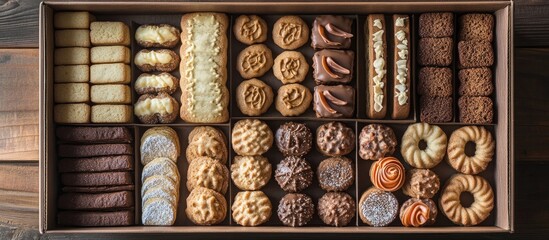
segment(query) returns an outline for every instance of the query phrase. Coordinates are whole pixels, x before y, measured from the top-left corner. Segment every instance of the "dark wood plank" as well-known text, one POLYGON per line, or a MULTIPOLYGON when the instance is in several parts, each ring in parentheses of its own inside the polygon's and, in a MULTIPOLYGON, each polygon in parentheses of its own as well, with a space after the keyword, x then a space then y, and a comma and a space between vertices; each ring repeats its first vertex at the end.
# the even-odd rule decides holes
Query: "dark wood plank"
POLYGON ((515 46, 522 47, 531 47, 542 46, 546 47, 549 46, 549 19, 547 15, 549 12, 549 1, 537 0, 515 0, 514 21, 515 46))
POLYGON ((41 1, 39 0, 0 0, 0 48, 5 47, 38 47, 38 15, 39 17, 38 7, 41 1))
POLYGON ((515 91, 515 119, 517 125, 549 125, 549 118, 546 117, 549 113, 549 96, 548 92, 549 88, 549 81, 546 80, 549 75, 549 48, 515 48, 515 77, 514 81, 515 91))

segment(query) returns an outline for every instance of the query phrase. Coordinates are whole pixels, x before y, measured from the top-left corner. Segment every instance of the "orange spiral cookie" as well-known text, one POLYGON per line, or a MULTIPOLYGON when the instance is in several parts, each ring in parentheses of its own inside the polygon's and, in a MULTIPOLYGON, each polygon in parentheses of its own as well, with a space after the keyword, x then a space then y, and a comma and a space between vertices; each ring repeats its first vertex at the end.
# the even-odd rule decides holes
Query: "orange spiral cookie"
POLYGON ((432 224, 434 223, 438 212, 435 202, 430 199, 412 198, 404 202, 400 210, 400 219, 404 227, 419 227, 432 224))
POLYGON ((370 172, 370 179, 374 186, 378 189, 391 192, 395 191, 399 189, 403 186, 405 178, 405 170, 401 162, 397 159, 393 157, 385 157, 375 162, 371 165, 370 172))

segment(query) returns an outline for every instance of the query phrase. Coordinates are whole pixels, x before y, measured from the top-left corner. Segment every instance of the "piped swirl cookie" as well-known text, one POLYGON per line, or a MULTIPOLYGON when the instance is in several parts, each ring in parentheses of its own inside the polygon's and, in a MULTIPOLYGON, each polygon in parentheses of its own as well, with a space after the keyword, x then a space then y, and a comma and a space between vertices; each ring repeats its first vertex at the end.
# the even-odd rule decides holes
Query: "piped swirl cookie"
POLYGON ((267 158, 259 155, 255 156, 235 156, 232 163, 231 168, 231 177, 234 183, 239 189, 244 190, 258 190, 267 184, 271 177, 272 173, 272 167, 267 158))
POLYGON ((304 45, 308 41, 309 35, 309 28, 307 24, 300 17, 296 16, 285 16, 278 19, 274 24, 272 34, 274 43, 283 49, 291 50, 296 49, 304 45))
POLYGON ((237 193, 234 199, 234 202, 231 208, 232 210, 232 219, 238 224, 244 226, 257 226, 262 224, 268 221, 272 213, 272 205, 268 197, 261 191, 245 191, 237 193))
POLYGON ((179 107, 179 103, 172 97, 167 93, 161 91, 158 95, 149 94, 145 94, 139 97, 137 101, 134 106, 134 113, 137 118, 143 123, 149 124, 164 123, 171 123, 175 121, 177 117, 177 110, 179 107))
POLYGON ((236 93, 237 106, 244 115, 251 116, 258 116, 264 113, 268 110, 272 103, 274 98, 274 94, 271 87, 259 79, 253 78, 253 79, 242 81, 237 88, 236 93))
POLYGON ((435 222, 438 211, 436 205, 434 201, 430 199, 425 199, 411 198, 402 204, 400 210, 400 214, 399 214, 401 222, 405 227, 420 227, 433 224, 435 222))
POLYGON ((302 82, 305 78, 307 74, 309 69, 309 65, 306 60, 302 53, 295 51, 284 51, 275 58, 273 68, 273 72, 276 78, 280 80, 283 84, 296 83, 302 82))
POLYGON ((261 155, 269 150, 273 143, 273 134, 271 130, 268 125, 264 122, 260 120, 254 119, 245 119, 237 122, 234 126, 232 132, 232 146, 234 151, 239 155, 246 156, 261 155))
POLYGON ((284 116, 298 116, 304 113, 309 107, 311 103, 312 99, 312 95, 309 89, 301 84, 294 83, 292 84, 287 84, 280 87, 277 94, 275 104, 277 110, 284 116))
POLYGON ((229 181, 229 171, 225 165, 209 157, 200 157, 190 162, 187 173, 187 189, 190 191, 198 187, 203 187, 211 189, 221 193, 225 194, 227 190, 229 181))
POLYGON ((256 15, 241 15, 235 19, 233 27, 233 32, 237 40, 243 43, 248 45, 265 42, 267 39, 267 24, 264 19, 256 15))
POLYGON ((156 25, 150 24, 146 24, 138 27, 135 33, 135 39, 138 44, 143 47, 149 48, 154 47, 173 48, 179 43, 180 37, 180 30, 168 24, 160 24, 156 25))
POLYGON ((386 191, 393 192, 399 189, 403 186, 405 178, 405 172, 404 167, 401 162, 397 159, 393 157, 386 157, 380 159, 372 164, 370 168, 370 179, 373 185, 377 188, 386 191))
POLYGON ((226 138, 224 134, 219 130, 213 127, 207 126, 199 126, 201 127, 196 127, 190 132, 188 137, 189 143, 186 150, 186 157, 188 162, 190 163, 194 160, 201 157, 209 157, 214 159, 224 164, 227 162, 228 156, 228 151, 227 147, 226 138))
POLYGON ((143 49, 136 54, 134 59, 134 63, 140 70, 144 72, 161 71, 166 72, 170 72, 174 70, 179 66, 180 58, 174 51, 166 49, 153 50, 143 49))
POLYGON ((223 195, 213 190, 202 187, 198 187, 192 190, 186 200, 186 205, 187 207, 185 211, 187 216, 194 224, 199 225, 214 225, 220 223, 225 219, 227 212, 227 204, 226 200, 223 195))
POLYGON ((237 69, 240 74, 244 79, 248 79, 262 76, 272 67, 273 63, 273 59, 271 50, 267 46, 263 44, 256 44, 250 46, 246 48, 240 52, 237 58, 237 69))

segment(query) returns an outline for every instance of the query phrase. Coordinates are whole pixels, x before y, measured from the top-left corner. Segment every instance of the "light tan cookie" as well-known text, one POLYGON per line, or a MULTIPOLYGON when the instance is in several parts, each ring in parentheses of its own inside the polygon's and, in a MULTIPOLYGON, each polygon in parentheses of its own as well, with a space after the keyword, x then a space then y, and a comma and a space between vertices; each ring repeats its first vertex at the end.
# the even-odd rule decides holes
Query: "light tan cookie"
POLYGON ((134 65, 144 72, 159 71, 167 72, 174 71, 179 66, 180 58, 174 51, 167 49, 151 50, 143 49, 137 53, 134 58, 134 65))
POLYGON ((312 100, 312 94, 308 88, 300 84, 295 83, 291 84, 284 85, 279 88, 275 103, 276 109, 284 116, 298 116, 305 112, 309 107, 312 100))
POLYGON ((89 123, 90 121, 91 110, 89 105, 85 103, 80 103, 76 104, 56 104, 54 107, 54 121, 58 123, 89 123))
POLYGON ((131 69, 129 65, 121 63, 110 63, 108 64, 97 64, 91 65, 90 69, 90 73, 89 80, 90 78, 90 83, 95 84, 118 84, 116 83, 125 84, 129 84, 131 80, 131 69))
POLYGON ((272 205, 268 197, 261 191, 244 191, 238 193, 235 197, 234 202, 231 208, 232 210, 232 219, 238 224, 244 226, 257 226, 262 224, 268 221, 272 213, 272 205))
POLYGON ((273 59, 271 50, 267 46, 263 44, 257 44, 249 46, 240 52, 237 58, 237 69, 242 77, 245 79, 248 79, 262 76, 268 71, 269 71, 273 64, 273 59))
POLYGON ((178 89, 179 85, 179 80, 171 74, 166 72, 163 72, 159 74, 153 74, 143 73, 139 76, 135 82, 134 87, 135 91, 139 94, 153 94, 162 92, 166 92, 168 94, 172 94, 178 89))
POLYGON ((187 188, 190 192, 195 188, 200 187, 204 187, 224 194, 226 193, 229 181, 229 171, 225 165, 209 157, 199 157, 191 162, 188 169, 187 176, 187 188))
POLYGON ((140 122, 148 124, 165 123, 171 123, 175 121, 178 114, 179 104, 175 98, 164 92, 161 92, 156 95, 150 94, 145 94, 139 97, 137 101, 134 106, 134 114, 139 118, 140 122))
POLYGON ((168 24, 160 24, 156 25, 146 24, 138 27, 135 33, 135 40, 140 46, 148 48, 155 47, 172 48, 176 46, 179 41, 180 35, 180 31, 176 28, 168 24))
POLYGON ((144 166, 153 160, 158 157, 166 157, 176 163, 178 158, 180 154, 180 145, 179 138, 176 132, 172 128, 168 127, 156 127, 148 129, 141 138, 140 151, 141 158, 141 162, 144 166))
POLYGON ((290 50, 296 49, 304 45, 309 39, 309 28, 305 22, 301 18, 297 16, 284 16, 277 20, 274 25, 272 34, 273 36, 273 40, 280 48, 290 50))
POLYGON ((129 86, 124 84, 106 84, 104 85, 92 85, 91 87, 90 94, 91 102, 103 104, 103 103, 120 104, 131 104, 131 90, 129 86))
POLYGON ((201 187, 197 187, 191 192, 187 198, 186 203, 187 207, 185 211, 187 216, 191 221, 197 225, 213 225, 217 224, 221 222, 225 219, 227 212, 227 204, 226 200, 224 196, 213 190, 201 187))
POLYGON ((172 205, 176 206, 178 201, 178 194, 174 191, 169 190, 169 189, 162 186, 158 186, 156 187, 152 187, 147 190, 142 196, 142 202, 143 204, 152 198, 160 198, 168 200, 172 205))
POLYGON ((95 21, 95 17, 88 12, 81 11, 79 12, 69 11, 71 12, 56 12, 54 16, 54 27, 57 29, 89 29, 91 22, 95 21))
POLYGON ((275 58, 273 66, 273 72, 276 78, 280 80, 284 84, 293 83, 297 83, 302 82, 305 78, 307 74, 309 69, 309 65, 306 60, 302 53, 295 51, 284 51, 275 58))
POLYGON ((229 23, 227 15, 221 13, 201 12, 184 14, 181 20, 181 29, 183 33, 191 32, 194 34, 181 34, 181 40, 182 44, 180 49, 181 61, 180 71, 181 75, 180 85, 181 87, 181 108, 180 115, 183 120, 187 122, 198 123, 221 123, 229 121, 229 113, 228 109, 229 101, 229 92, 226 86, 227 74, 227 63, 228 47, 227 30, 229 23))
POLYGON ((248 45, 265 42, 267 39, 267 23, 260 17, 256 15, 240 15, 235 21, 233 27, 233 31, 236 39, 241 42, 248 45))
POLYGON ((258 190, 267 184, 272 174, 272 167, 267 158, 259 155, 255 156, 235 156, 232 163, 231 168, 231 177, 234 183, 239 189, 244 190, 258 190))
POLYGON ((91 108, 91 123, 132 123, 132 109, 130 105, 114 104, 101 104, 99 105, 93 105, 91 108))
POLYGON ((143 168, 142 173, 142 183, 149 177, 155 175, 163 175, 168 177, 175 182, 180 182, 180 177, 179 172, 177 166, 171 159, 164 157, 159 157, 146 164, 143 168))
POLYGON ((121 22, 92 22, 90 25, 90 40, 93 45, 119 45, 130 46, 130 32, 129 28, 125 23, 121 22))
POLYGON ((228 156, 228 152, 225 135, 219 130, 213 127, 205 126, 195 127, 190 133, 188 138, 189 140, 189 144, 186 150, 186 158, 189 163, 200 157, 209 157, 221 162, 223 164, 227 163, 228 156))
POLYGON ((161 198, 150 198, 143 204, 142 215, 142 221, 143 225, 174 225, 177 213, 177 208, 169 200, 161 198))
POLYGON ((146 192, 154 188, 159 187, 164 189, 165 191, 176 194, 177 197, 179 197, 179 182, 175 182, 170 178, 166 176, 162 175, 153 175, 144 180, 143 184, 142 182, 141 190, 141 194, 143 197, 146 193, 146 192))
POLYGON ((90 98, 90 88, 88 83, 64 83, 62 84, 54 84, 54 101, 57 103, 71 103, 88 102, 90 98))
POLYGON ((56 30, 54 34, 55 36, 55 47, 90 47, 90 31, 87 29, 70 29, 68 30, 56 30))
POLYGON ((261 155, 269 150, 273 143, 273 134, 271 130, 268 125, 264 122, 256 119, 246 119, 238 121, 234 126, 232 133, 232 146, 234 151, 239 155, 246 156, 261 155))
POLYGON ((259 79, 254 78, 252 79, 243 81, 237 88, 236 93, 237 103, 238 107, 242 113, 248 116, 258 116, 266 112, 269 108, 272 103, 274 98, 274 94, 271 87, 259 79))

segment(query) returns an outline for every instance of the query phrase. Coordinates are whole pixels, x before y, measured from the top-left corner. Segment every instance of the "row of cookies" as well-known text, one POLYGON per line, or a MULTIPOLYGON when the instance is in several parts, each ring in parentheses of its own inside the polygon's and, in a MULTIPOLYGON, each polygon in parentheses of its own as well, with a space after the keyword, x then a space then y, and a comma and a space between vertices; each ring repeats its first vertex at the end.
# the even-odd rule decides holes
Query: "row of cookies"
POLYGON ((131 93, 128 85, 130 76, 130 51, 128 46, 130 42, 129 29, 127 25, 121 22, 109 22, 95 21, 94 17, 87 12, 59 12, 54 16, 54 25, 56 29, 55 38, 56 49, 54 55, 54 82, 54 101, 59 104, 54 107, 54 118, 56 122, 65 123, 123 123, 131 122, 131 107, 125 104, 131 103, 131 93))
POLYGON ((174 71, 179 66, 180 58, 178 54, 168 48, 174 48, 180 42, 180 31, 173 26, 166 24, 160 24, 156 25, 148 24, 138 26, 135 33, 135 40, 138 45, 145 48, 136 53, 134 60, 135 66, 142 72, 135 81, 134 88, 139 97, 134 105, 134 113, 141 123, 151 124, 160 123, 171 123, 175 121, 178 115, 179 103, 171 96, 179 87, 179 80, 168 72, 174 71))
POLYGON ((57 206, 59 210, 57 214, 57 224, 64 226, 125 226, 134 224, 134 194, 135 188, 133 180, 134 165, 133 148, 130 144, 133 140, 133 135, 128 128, 122 127, 57 127, 56 136, 59 142, 57 154, 59 158, 57 164, 62 186, 60 193, 57 199, 57 206))

